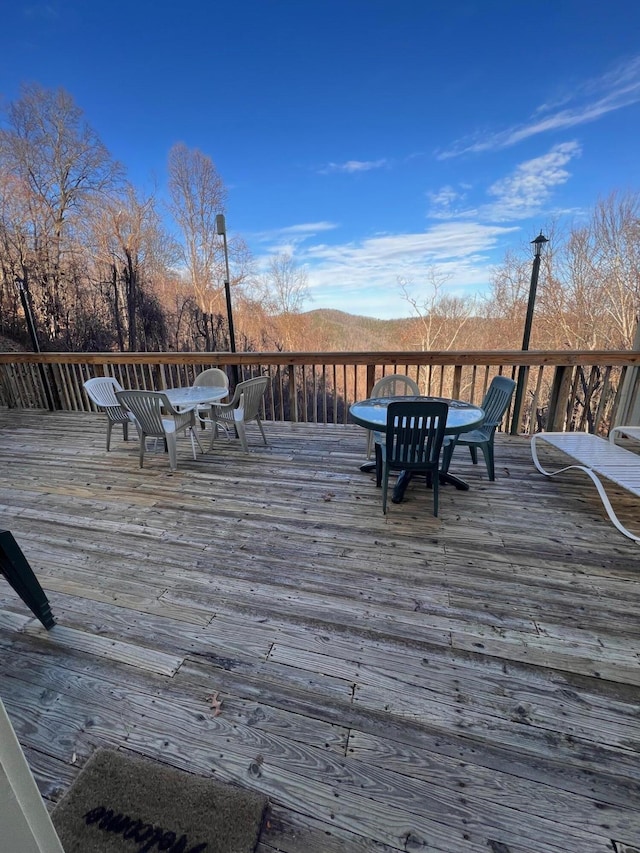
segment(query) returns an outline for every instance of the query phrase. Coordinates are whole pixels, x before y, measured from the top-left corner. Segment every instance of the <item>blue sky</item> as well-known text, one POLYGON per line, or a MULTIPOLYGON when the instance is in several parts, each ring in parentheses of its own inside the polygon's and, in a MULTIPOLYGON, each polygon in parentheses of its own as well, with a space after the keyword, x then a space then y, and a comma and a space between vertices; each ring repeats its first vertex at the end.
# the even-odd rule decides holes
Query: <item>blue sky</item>
POLYGON ((612 191, 637 190, 640 127, 640 4, 633 0, 540 0, 526 4, 520 0, 234 0, 223 4, 202 0, 53 0, 43 3, 0 0, 0 95, 13 101, 23 81, 67 89, 134 185, 164 196, 168 150, 177 141, 210 155, 228 189, 227 228, 244 237, 261 265, 271 252, 289 251, 307 271, 312 297, 306 308, 330 308, 385 318, 411 314, 397 282, 399 278, 426 289, 430 271, 447 278, 445 291, 453 296, 486 292, 492 269, 509 249, 518 251, 553 221, 575 223, 612 191))

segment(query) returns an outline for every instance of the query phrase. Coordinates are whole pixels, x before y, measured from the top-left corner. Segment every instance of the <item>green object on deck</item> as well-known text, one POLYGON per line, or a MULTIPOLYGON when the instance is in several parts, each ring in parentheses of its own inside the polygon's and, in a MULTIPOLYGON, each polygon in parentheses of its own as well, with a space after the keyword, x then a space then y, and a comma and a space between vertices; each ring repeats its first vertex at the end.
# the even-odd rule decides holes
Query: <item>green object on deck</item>
POLYGON ((426 474, 433 488, 434 516, 438 515, 439 466, 440 453, 444 437, 448 412, 447 402, 437 401, 422 402, 413 400, 406 402, 395 401, 389 404, 387 410, 387 421, 384 445, 376 441, 376 485, 382 485, 382 499, 383 513, 386 514, 389 471, 394 470, 409 474, 417 472, 426 474))
POLYGON ((492 381, 480 407, 485 411, 485 419, 479 428, 458 436, 450 438, 445 438, 444 445, 442 471, 448 472, 452 456, 456 446, 465 445, 469 447, 473 464, 477 464, 477 453, 478 447, 482 450, 490 481, 495 480, 494 448, 494 441, 495 431, 502 421, 516 386, 515 381, 503 376, 496 376, 492 381))
POLYGON ((55 620, 51 612, 49 603, 39 582, 11 532, 7 530, 0 530, 0 573, 4 576, 15 591, 45 627, 50 630, 55 624, 55 620))

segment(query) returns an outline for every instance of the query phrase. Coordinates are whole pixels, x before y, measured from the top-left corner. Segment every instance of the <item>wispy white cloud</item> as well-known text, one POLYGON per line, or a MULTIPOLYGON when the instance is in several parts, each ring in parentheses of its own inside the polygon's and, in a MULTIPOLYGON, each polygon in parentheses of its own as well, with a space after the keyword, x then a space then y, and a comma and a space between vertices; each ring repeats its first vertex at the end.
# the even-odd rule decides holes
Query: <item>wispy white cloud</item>
POLYGON ((257 258, 257 264, 260 269, 266 268, 270 256, 284 253, 293 255, 298 251, 298 247, 306 241, 315 238, 322 233, 331 231, 339 227, 336 223, 325 221, 302 223, 264 231, 251 235, 252 239, 261 246, 263 250, 257 258))
POLYGON ((566 183, 571 175, 566 167, 572 159, 580 156, 582 148, 577 141, 569 141, 554 146, 545 154, 521 163, 509 174, 490 185, 486 191, 491 200, 472 207, 463 205, 467 198, 467 187, 460 191, 450 187, 444 187, 436 192, 428 193, 428 198, 431 204, 428 214, 430 218, 442 220, 473 219, 484 222, 518 221, 535 215, 541 211, 548 202, 555 188, 566 183))
POLYGON ((448 149, 437 154, 437 158, 441 160, 469 153, 476 153, 510 147, 530 137, 550 131, 563 130, 596 120, 609 113, 631 105, 640 101, 640 55, 617 66, 599 78, 594 78, 575 88, 573 92, 552 103, 548 103, 538 107, 529 121, 480 138, 457 141, 448 149))
MULTIPOLYGON (((459 186, 445 185, 427 194, 430 207, 428 214, 433 223, 427 230, 401 234, 379 233, 357 241, 333 243, 323 235, 339 227, 331 222, 305 223, 263 234, 263 243, 269 253, 286 251, 306 270, 314 308, 340 308, 351 313, 382 317, 408 316, 412 312, 398 285, 399 278, 414 282, 417 288, 427 282, 428 268, 437 267, 438 275, 445 277, 447 295, 468 296, 487 290, 496 259, 495 254, 504 238, 511 240, 520 230, 520 223, 545 211, 555 189, 570 179, 569 163, 581 153, 579 142, 569 141, 554 146, 541 156, 521 162, 510 172, 483 189, 462 182, 459 186)), ((266 253, 258 260, 258 266, 265 267, 268 257, 266 253)))
POLYGON ((313 235, 320 232, 333 230, 337 227, 336 223, 325 221, 297 224, 290 226, 286 226, 278 230, 278 233, 282 235, 292 234, 303 235, 313 235))
POLYGON ((340 307, 347 312, 381 317, 409 316, 410 308, 402 298, 398 284, 398 278, 419 282, 425 280, 426 269, 435 265, 443 275, 450 275, 448 293, 460 295, 474 293, 487 286, 489 280, 490 254, 504 234, 518 230, 516 226, 487 225, 476 222, 454 222, 438 224, 424 232, 394 235, 382 234, 340 245, 318 244, 299 249, 295 256, 298 263, 306 267, 314 308, 340 307))
POLYGON ((464 201, 465 194, 449 185, 445 185, 436 191, 427 192, 427 196, 431 204, 437 218, 449 218, 452 214, 455 205, 464 201))
POLYGON ((379 169, 388 165, 388 161, 385 157, 374 161, 368 161, 350 160, 343 163, 338 163, 330 162, 319 170, 319 174, 329 174, 338 172, 351 174, 369 171, 379 169))
POLYGON ((570 161, 581 154, 581 147, 576 140, 556 145, 547 153, 539 157, 531 159, 521 164, 509 175, 493 183, 488 189, 487 193, 495 199, 492 203, 482 206, 479 211, 480 218, 495 221, 515 220, 528 218, 538 213, 549 200, 554 189, 567 182, 571 173, 565 168, 570 161))
POLYGON ((336 229, 339 224, 328 221, 319 221, 315 222, 301 223, 262 231, 252 235, 255 240, 261 243, 277 243, 283 240, 290 240, 301 241, 317 235, 318 234, 336 229))

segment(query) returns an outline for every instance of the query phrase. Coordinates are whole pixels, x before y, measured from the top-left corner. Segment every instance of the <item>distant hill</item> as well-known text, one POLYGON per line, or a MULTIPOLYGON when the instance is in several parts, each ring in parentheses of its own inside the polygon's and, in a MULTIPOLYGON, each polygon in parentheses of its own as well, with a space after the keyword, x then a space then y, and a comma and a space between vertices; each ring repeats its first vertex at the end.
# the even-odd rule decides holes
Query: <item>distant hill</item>
POLYGON ((304 330, 305 337, 310 341, 317 341, 318 350, 347 351, 373 351, 398 349, 399 341, 406 339, 416 321, 412 318, 385 320, 362 316, 331 309, 315 309, 299 315, 300 323, 304 330))
MULTIPOLYGON (((347 352, 378 351, 418 351, 422 349, 426 331, 423 319, 412 317, 384 320, 361 316, 330 309, 319 309, 297 315, 299 351, 343 351, 347 352)), ((439 343, 435 348, 442 350, 458 350, 462 351, 518 348, 519 329, 508 321, 471 317, 461 326, 461 320, 435 321, 432 331, 439 343)))

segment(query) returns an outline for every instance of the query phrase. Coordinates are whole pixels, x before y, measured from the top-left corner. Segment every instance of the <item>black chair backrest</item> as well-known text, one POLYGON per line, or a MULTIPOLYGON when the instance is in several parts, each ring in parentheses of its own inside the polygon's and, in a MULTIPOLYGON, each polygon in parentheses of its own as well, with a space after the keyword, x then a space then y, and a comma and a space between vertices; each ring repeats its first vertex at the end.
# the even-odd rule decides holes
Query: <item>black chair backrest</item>
POLYGON ((445 402, 435 401, 398 401, 389 404, 387 411, 386 442, 386 459, 388 467, 395 470, 415 470, 420 471, 437 470, 439 466, 439 458, 445 432, 448 410, 448 406, 445 402))
POLYGON ((482 407, 485 412, 485 418, 481 427, 481 430, 490 436, 500 424, 508 407, 513 393, 516 387, 516 382, 505 376, 495 376, 492 381, 482 403, 482 407))

